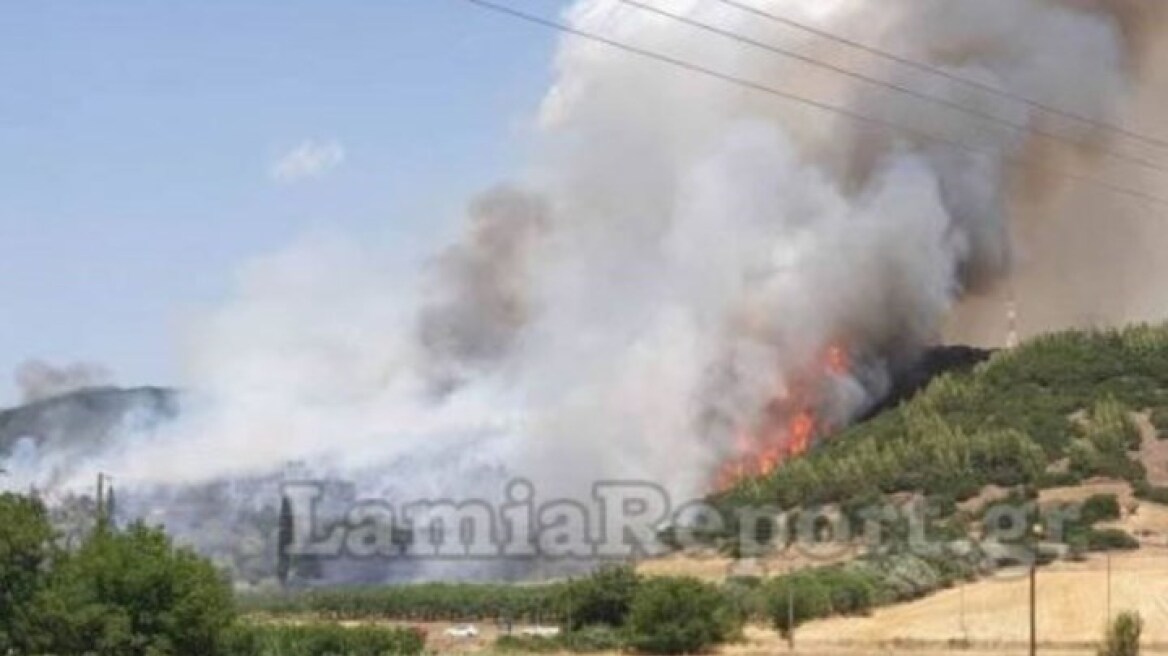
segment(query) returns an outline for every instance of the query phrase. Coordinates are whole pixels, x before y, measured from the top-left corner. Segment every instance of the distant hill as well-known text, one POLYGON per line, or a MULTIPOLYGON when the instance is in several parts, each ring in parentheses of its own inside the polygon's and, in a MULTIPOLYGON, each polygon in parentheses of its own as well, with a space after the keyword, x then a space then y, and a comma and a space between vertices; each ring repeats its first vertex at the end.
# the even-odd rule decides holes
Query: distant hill
POLYGON ((147 429, 174 418, 179 413, 180 395, 176 390, 157 387, 122 388, 104 387, 86 389, 6 410, 0 411, 0 458, 9 455, 20 441, 28 440, 37 448, 51 451, 85 449, 99 446, 117 430, 125 427, 147 429))

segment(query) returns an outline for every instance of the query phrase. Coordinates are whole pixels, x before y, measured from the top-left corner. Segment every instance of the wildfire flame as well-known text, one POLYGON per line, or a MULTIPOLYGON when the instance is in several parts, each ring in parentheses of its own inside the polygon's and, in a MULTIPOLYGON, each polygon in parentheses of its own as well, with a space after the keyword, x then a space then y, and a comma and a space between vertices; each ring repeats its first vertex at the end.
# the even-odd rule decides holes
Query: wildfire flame
POLYGON ((792 385, 793 390, 785 390, 770 401, 755 426, 740 429, 735 437, 733 455, 720 467, 715 480, 715 489, 726 490, 745 478, 764 476, 772 472, 789 459, 806 454, 817 439, 834 429, 816 411, 825 389, 833 377, 846 376, 851 369, 851 359, 847 349, 842 344, 831 344, 808 372, 792 385))

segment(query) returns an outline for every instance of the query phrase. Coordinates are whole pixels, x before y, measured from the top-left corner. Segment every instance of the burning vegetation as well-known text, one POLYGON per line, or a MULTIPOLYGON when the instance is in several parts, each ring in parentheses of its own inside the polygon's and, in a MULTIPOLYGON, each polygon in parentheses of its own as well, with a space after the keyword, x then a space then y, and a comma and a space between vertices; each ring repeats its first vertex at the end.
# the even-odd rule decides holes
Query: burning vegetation
POLYGON ((766 405, 755 424, 738 429, 734 443, 734 449, 727 461, 720 466, 715 478, 714 486, 718 491, 732 487, 744 478, 768 475, 787 460, 805 454, 817 440, 825 438, 841 427, 820 410, 831 389, 840 379, 849 375, 851 367, 851 357, 846 347, 839 343, 833 343, 803 372, 789 381, 780 381, 780 388, 766 405))

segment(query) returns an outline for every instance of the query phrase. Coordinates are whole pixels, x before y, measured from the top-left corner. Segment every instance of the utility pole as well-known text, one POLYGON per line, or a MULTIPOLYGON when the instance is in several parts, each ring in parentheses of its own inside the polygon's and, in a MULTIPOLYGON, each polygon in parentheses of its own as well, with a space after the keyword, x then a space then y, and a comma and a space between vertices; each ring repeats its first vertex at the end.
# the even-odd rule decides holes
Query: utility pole
POLYGON ((966 619, 966 582, 963 576, 959 581, 960 601, 960 627, 962 634, 963 641, 968 641, 968 636, 969 634, 966 619))
POLYGON ((1030 566, 1029 577, 1030 601, 1030 626, 1029 649, 1030 656, 1036 656, 1037 652, 1037 624, 1036 601, 1036 583, 1037 561, 1032 561, 1030 566))
POLYGON ((1017 347, 1020 341, 1018 326, 1018 308, 1016 292, 1012 278, 1008 284, 1008 298, 1006 304, 1007 332, 1005 343, 1005 349, 1011 350, 1017 347))
POLYGON ((793 582, 789 581, 787 588, 787 634, 789 651, 794 651, 795 646, 794 635, 795 626, 794 617, 794 587, 793 582))
POLYGON ((1042 523, 1036 523, 1032 529, 1031 541, 1032 549, 1029 572, 1030 624, 1030 642, 1029 652, 1030 656, 1036 656, 1037 652, 1037 572, 1044 529, 1042 523))
POLYGON ((1107 617, 1106 619, 1109 626, 1112 619, 1112 556, 1110 551, 1106 551, 1106 607, 1107 617))

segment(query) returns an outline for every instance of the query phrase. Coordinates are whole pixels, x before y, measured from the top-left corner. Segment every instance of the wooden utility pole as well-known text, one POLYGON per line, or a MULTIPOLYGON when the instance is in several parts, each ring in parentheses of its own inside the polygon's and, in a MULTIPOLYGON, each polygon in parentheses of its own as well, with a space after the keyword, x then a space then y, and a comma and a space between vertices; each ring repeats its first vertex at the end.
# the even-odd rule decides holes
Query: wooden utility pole
POLYGON ((788 582, 787 607, 787 628, 788 626, 787 634, 789 651, 793 651, 795 647, 794 636, 795 625, 794 618, 794 587, 793 582, 788 582))
POLYGON ((1109 626, 1112 619, 1112 556, 1110 551, 1106 551, 1106 556, 1106 608, 1107 616, 1106 621, 1109 626))
POLYGON ((969 635, 966 619, 966 582, 963 576, 959 581, 960 601, 960 627, 962 634, 963 641, 968 641, 969 635))
POLYGON ((1037 652, 1037 624, 1036 601, 1036 583, 1037 561, 1031 563, 1029 574, 1030 600, 1030 627, 1029 652, 1030 656, 1036 656, 1037 652))

